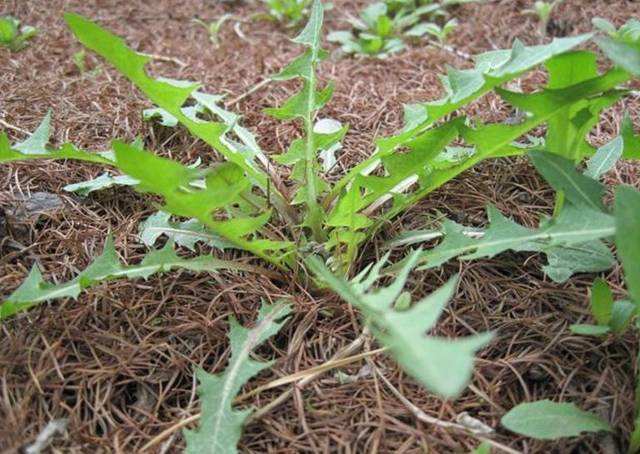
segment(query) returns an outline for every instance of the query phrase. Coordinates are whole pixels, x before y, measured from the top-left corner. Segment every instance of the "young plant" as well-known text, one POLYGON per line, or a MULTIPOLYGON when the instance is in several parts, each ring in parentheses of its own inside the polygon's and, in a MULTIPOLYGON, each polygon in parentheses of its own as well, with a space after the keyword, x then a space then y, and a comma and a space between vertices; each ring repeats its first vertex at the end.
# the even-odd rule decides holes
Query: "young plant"
POLYGON ((533 9, 527 9, 523 11, 523 14, 528 14, 536 16, 538 18, 540 25, 540 33, 544 36, 546 35, 549 22, 552 14, 555 7, 559 5, 563 0, 557 0, 549 1, 537 0, 534 4, 533 9))
POLYGON ((449 35, 458 27, 458 20, 454 18, 447 21, 442 27, 435 23, 428 22, 419 24, 406 32, 405 35, 408 36, 422 37, 426 34, 433 36, 441 44, 446 44, 449 35))
POLYGON ((398 31, 398 23, 388 15, 388 9, 386 3, 378 2, 370 5, 362 11, 358 19, 354 18, 349 20, 356 30, 355 36, 351 31, 334 31, 328 35, 328 40, 342 45, 342 49, 345 53, 367 55, 383 58, 403 49, 404 45, 403 41, 397 37, 398 31))
POLYGON ((35 27, 27 25, 20 26, 20 21, 12 16, 4 16, 0 18, 0 45, 7 47, 13 52, 17 52, 27 47, 28 45, 28 41, 37 35, 38 31, 35 27))
POLYGON ((208 23, 196 18, 192 21, 205 28, 208 33, 210 41, 216 49, 220 45, 219 34, 220 30, 226 21, 230 19, 233 16, 229 14, 225 14, 216 20, 212 21, 208 23))
POLYGON ((312 0, 264 0, 264 3, 267 4, 269 16, 278 22, 283 23, 290 27, 293 27, 299 24, 308 14, 310 5, 311 7, 312 0))

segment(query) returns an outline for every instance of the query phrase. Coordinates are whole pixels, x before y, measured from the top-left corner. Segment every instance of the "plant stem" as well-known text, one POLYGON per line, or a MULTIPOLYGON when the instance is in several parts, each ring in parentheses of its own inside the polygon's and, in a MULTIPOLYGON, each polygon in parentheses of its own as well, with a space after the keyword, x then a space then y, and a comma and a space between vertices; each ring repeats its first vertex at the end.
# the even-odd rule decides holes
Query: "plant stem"
MULTIPOLYGON (((315 98, 316 94, 315 88, 316 84, 316 79, 315 68, 317 55, 314 55, 314 69, 311 73, 308 82, 308 89, 306 114, 304 121, 306 132, 305 165, 305 181, 307 198, 308 216, 307 222, 312 231, 313 240, 317 242, 324 242, 326 238, 322 228, 323 217, 323 213, 317 199, 317 184, 315 147, 313 133, 313 114, 316 102, 315 98)), ((314 48, 314 54, 318 53, 314 48)))

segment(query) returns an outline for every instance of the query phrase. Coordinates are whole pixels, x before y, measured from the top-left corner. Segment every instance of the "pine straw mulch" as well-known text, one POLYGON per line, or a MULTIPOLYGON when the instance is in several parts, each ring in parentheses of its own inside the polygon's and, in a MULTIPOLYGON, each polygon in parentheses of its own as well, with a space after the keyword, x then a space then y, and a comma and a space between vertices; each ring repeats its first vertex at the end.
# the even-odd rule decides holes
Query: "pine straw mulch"
MULTIPOLYGON (((69 420, 67 432, 53 441, 56 452, 136 452, 157 435, 198 411, 193 370, 196 365, 210 371, 222 370, 228 357, 226 334, 228 315, 250 324, 261 301, 289 297, 296 308, 290 323, 258 351, 259 357, 276 360, 275 366, 251 382, 250 388, 325 363, 359 337, 362 327, 357 313, 334 297, 251 274, 194 275, 180 271, 145 281, 117 281, 88 290, 77 300, 48 303, 3 324, 0 351, 0 449, 11 453, 30 443, 50 420, 63 417, 69 420)), ((380 353, 340 369, 354 376, 367 364, 379 371, 408 399, 428 415, 448 421, 465 412, 498 430, 493 439, 520 452, 621 452, 632 428, 634 375, 637 339, 633 335, 602 340, 572 335, 567 326, 588 319, 588 289, 594 276, 582 274, 559 286, 540 274, 541 258, 522 254, 503 254, 495 259, 447 266, 428 272, 414 273, 410 287, 416 297, 430 292, 454 273, 461 272, 461 286, 436 330, 439 335, 460 336, 493 329, 497 337, 480 355, 471 386, 458 400, 447 402, 426 393, 380 353), (571 401, 612 421, 613 435, 587 436, 547 443, 518 437, 500 428, 499 418, 517 403, 544 398, 571 401)), ((237 97, 278 69, 300 50, 286 40, 293 33, 270 23, 245 21, 259 6, 241 3, 185 0, 83 2, 79 0, 9 0, 0 5, 0 14, 10 13, 42 30, 27 50, 14 55, 0 49, 0 116, 13 139, 24 138, 23 130, 33 130, 49 107, 54 110, 55 142, 70 141, 93 150, 106 149, 112 137, 131 140, 140 135, 148 148, 190 162, 199 157, 210 162, 212 152, 182 129, 168 130, 141 122, 140 111, 150 104, 127 82, 91 54, 87 57, 89 68, 102 68, 98 76, 80 76, 70 57, 80 48, 63 25, 61 12, 72 10, 99 20, 141 51, 175 57, 187 65, 164 61, 153 63, 153 71, 170 77, 203 81, 208 91, 237 97), (192 22, 194 17, 210 20, 227 11, 241 19, 242 37, 225 24, 221 49, 213 49, 203 29, 192 22)), ((291 396, 248 426, 239 447, 245 452, 466 452, 478 444, 472 437, 419 421, 375 373, 345 383, 332 371, 303 386, 288 386, 255 395, 242 403, 262 408, 286 391, 291 396)), ((35 262, 56 281, 69 280, 98 254, 109 231, 123 259, 134 264, 145 252, 136 237, 138 223, 154 211, 153 202, 127 188, 107 190, 82 199, 62 191, 64 185, 97 176, 103 170, 90 165, 50 162, 6 165, 0 169, 0 206, 8 212, 21 196, 40 190, 59 195, 65 208, 20 224, 4 214, 0 220, 0 295, 17 288, 35 262)), ((535 20, 519 13, 534 2, 501 0, 456 8, 462 26, 451 42, 459 54, 428 47, 415 47, 384 61, 333 57, 322 66, 322 78, 336 81, 336 96, 322 114, 351 125, 339 163, 342 170, 372 152, 371 138, 400 128, 402 102, 436 99, 440 93, 437 75, 448 65, 468 66, 463 54, 508 47, 516 36, 528 43, 538 42, 535 20)), ((381 239, 363 250, 363 263, 376 259, 381 243, 404 229, 424 226, 438 210, 460 222, 482 225, 487 202, 528 226, 551 205, 552 194, 524 159, 486 163, 464 174, 387 227, 381 239)), ((294 85, 272 85, 232 104, 269 150, 282 150, 299 132, 297 125, 273 122, 260 113, 263 107, 275 105, 293 91, 294 85)), ((589 18, 598 15, 620 24, 638 10, 635 2, 566 0, 549 29, 553 34, 573 34, 590 29, 589 18)), ((607 113, 593 135, 594 143, 603 143, 615 133, 623 111, 628 110, 638 125, 638 98, 631 97, 607 113)), ((490 95, 469 108, 468 113, 493 121, 506 118, 510 110, 490 95)), ((365 2, 335 1, 336 9, 328 14, 327 29, 346 27, 338 12, 354 12, 365 2)), ((637 166, 621 163, 608 179, 638 185, 637 166)), ((151 450, 174 453, 184 445, 177 430, 151 450)), ((617 293, 623 292, 619 268, 605 274, 617 293)), ((541 71, 524 80, 524 87, 544 80, 541 71)), ((226 258, 249 259, 240 253, 226 252, 226 258)))

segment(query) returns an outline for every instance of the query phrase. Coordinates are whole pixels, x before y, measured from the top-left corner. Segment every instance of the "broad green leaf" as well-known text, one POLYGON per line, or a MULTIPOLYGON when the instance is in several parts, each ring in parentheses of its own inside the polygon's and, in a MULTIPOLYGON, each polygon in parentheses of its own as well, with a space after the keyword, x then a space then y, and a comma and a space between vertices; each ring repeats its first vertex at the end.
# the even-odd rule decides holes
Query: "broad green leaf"
POLYGON ((212 375, 199 368, 196 375, 200 383, 197 390, 201 401, 201 416, 197 430, 183 430, 187 446, 185 452, 191 454, 203 454, 236 453, 244 423, 252 413, 251 409, 237 410, 233 408, 233 401, 244 385, 261 371, 273 365, 273 361, 263 362, 251 359, 250 355, 255 348, 280 331, 291 311, 291 306, 281 302, 272 305, 263 303, 261 307, 254 327, 250 329, 242 327, 232 315, 229 320, 230 329, 229 334, 231 354, 227 368, 221 373, 212 375))
POLYGON ((64 191, 72 192, 84 197, 92 192, 101 190, 115 186, 134 186, 138 184, 138 181, 126 175, 118 175, 114 176, 107 172, 106 172, 93 179, 77 183, 70 184, 63 187, 64 191))
MULTIPOLYGON (((608 105, 603 105, 595 112, 589 112, 589 106, 595 103, 587 99, 583 102, 568 106, 549 120, 546 135, 546 149, 576 162, 586 151, 584 136, 581 126, 585 122, 589 123, 589 120, 598 119, 600 110, 608 105), (585 115, 591 118, 584 118, 585 115)), ((557 55, 545 63, 549 76, 548 89, 561 89, 598 77, 597 57, 594 53, 586 51, 576 51, 557 55)))
POLYGON ((640 305, 640 192, 628 186, 621 185, 616 188, 615 199, 616 238, 615 238, 618 255, 622 263, 625 276, 625 281, 628 288, 632 300, 636 305, 640 305))
POLYGON ((195 219, 181 222, 173 222, 170 220, 171 214, 159 211, 140 224, 139 233, 140 238, 145 245, 152 247, 160 236, 165 236, 171 241, 178 245, 193 251, 197 242, 202 242, 210 246, 222 249, 233 247, 233 245, 225 241, 217 235, 207 231, 206 227, 195 219))
POLYGON ((0 320, 5 319, 47 301, 65 297, 77 298, 82 290, 110 280, 126 278, 142 278, 146 279, 153 274, 179 268, 197 272, 215 272, 220 269, 235 270, 251 270, 251 267, 238 263, 220 260, 210 256, 202 256, 190 259, 179 257, 174 250, 172 244, 168 243, 164 248, 149 252, 144 258, 140 264, 125 266, 119 260, 112 241, 108 237, 102 254, 73 280, 64 283, 56 284, 45 282, 37 265, 33 267, 28 277, 0 306, 0 320))
POLYGON ((446 398, 455 397, 463 391, 471 377, 475 352, 485 346, 492 338, 492 333, 484 333, 458 340, 440 338, 425 335, 434 326, 448 301, 453 297, 457 283, 457 278, 452 278, 449 282, 426 298, 413 304, 410 308, 400 311, 395 309, 396 304, 406 305, 406 295, 403 291, 408 275, 417 262, 420 252, 416 251, 409 256, 396 278, 389 286, 376 289, 370 289, 379 277, 380 268, 386 263, 386 257, 375 265, 369 267, 351 281, 334 275, 318 257, 310 256, 306 261, 309 268, 319 280, 327 285, 347 302, 362 311, 375 337, 384 345, 390 348, 391 354, 404 370, 430 390, 446 398))
POLYGON ((609 424, 594 414, 582 410, 570 403, 558 403, 546 400, 529 403, 523 403, 510 410, 501 420, 502 425, 513 432, 533 438, 545 440, 553 440, 565 437, 578 436, 585 432, 613 431, 609 424))
POLYGON ((614 219, 605 213, 567 204, 556 220, 543 220, 538 229, 530 229, 520 225, 502 215, 496 208, 491 205, 487 208, 489 223, 485 230, 481 230, 462 226, 449 220, 445 220, 442 227, 443 241, 437 246, 421 254, 420 262, 425 264, 418 269, 436 268, 451 259, 457 257, 462 260, 471 260, 492 257, 507 250, 518 251, 541 252, 546 254, 550 263, 542 269, 555 280, 563 281, 576 271, 591 271, 594 266, 592 261, 597 257, 598 271, 602 269, 600 246, 606 250, 605 269, 613 265, 613 258, 607 247, 597 240, 612 237, 615 233, 614 219), (585 248, 588 253, 584 258, 580 254, 585 248))
POLYGON ((603 279, 597 278, 592 286, 591 297, 591 310, 594 317, 598 324, 603 325, 607 325, 611 322, 614 300, 613 295, 609 286, 603 279))
POLYGON ((603 175, 614 167, 618 160, 622 157, 624 146, 624 140, 620 135, 603 146, 599 148, 595 154, 587 163, 587 168, 584 175, 590 178, 597 180, 603 175))
POLYGON ((545 179, 556 191, 560 191, 564 193, 569 201, 578 206, 583 205, 593 210, 602 211, 604 207, 602 200, 604 193, 604 186, 595 180, 579 173, 572 162, 559 156, 553 154, 537 151, 530 152, 531 159, 535 167, 545 179))

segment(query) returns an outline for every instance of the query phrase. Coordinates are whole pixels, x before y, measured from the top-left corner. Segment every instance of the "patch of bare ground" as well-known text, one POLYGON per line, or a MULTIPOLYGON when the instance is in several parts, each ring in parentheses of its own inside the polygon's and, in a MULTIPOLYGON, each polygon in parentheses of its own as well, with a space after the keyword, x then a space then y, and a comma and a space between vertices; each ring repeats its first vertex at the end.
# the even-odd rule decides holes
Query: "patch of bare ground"
MULTIPOLYGON (((333 296, 309 294, 305 289, 252 274, 193 275, 179 271, 145 281, 111 282, 87 291, 80 298, 43 305, 0 326, 0 450, 15 451, 31 442, 50 419, 69 418, 67 434, 54 439, 53 447, 64 452, 136 452, 162 432, 198 411, 193 369, 222 370, 228 357, 227 318, 232 314, 250 324, 262 299, 291 298, 295 313, 282 332, 258 351, 259 357, 276 359, 276 366, 250 383, 250 388, 322 364, 357 338, 363 329, 356 312, 333 296)), ((521 452, 619 452, 632 429, 634 376, 637 340, 633 335, 602 340, 572 335, 567 326, 588 319, 587 294, 593 276, 583 274, 560 286, 540 274, 540 257, 505 253, 497 258, 413 274, 411 288, 417 296, 429 293, 454 273, 461 272, 461 286, 436 331, 451 337, 492 329, 497 338, 481 353, 470 389, 456 401, 443 401, 424 391, 381 354, 368 359, 403 395, 430 416, 451 421, 464 411, 498 430, 494 440, 521 452), (544 398, 568 400, 601 414, 616 429, 611 436, 584 436, 556 442, 538 442, 516 436, 500 428, 499 417, 519 402, 544 398)), ((168 130, 142 123, 140 111, 149 105, 135 89, 94 56, 87 55, 88 68, 101 70, 97 75, 80 75, 71 58, 80 48, 63 25, 62 12, 75 11, 95 19, 124 37, 135 49, 180 60, 155 62, 153 72, 175 78, 202 81, 207 91, 238 97, 279 69, 299 51, 287 39, 294 32, 248 18, 262 7, 256 2, 102 0, 94 2, 53 0, 7 0, 0 5, 0 15, 9 13, 42 30, 29 48, 14 55, 0 48, 0 117, 12 138, 24 138, 23 130, 33 130, 48 109, 54 109, 55 143, 69 141, 93 150, 107 149, 112 138, 131 140, 140 135, 148 148, 187 162, 216 159, 212 151, 180 129, 168 130), (235 15, 222 31, 220 47, 212 48, 204 29, 191 21, 195 16, 209 21, 225 12, 235 15)), ((290 385, 257 394, 242 403, 262 408, 289 388, 291 396, 248 426, 240 446, 242 452, 466 452, 478 444, 475 438, 419 421, 375 373, 348 384, 330 372, 302 387, 290 385)), ((107 190, 82 200, 61 190, 64 185, 97 176, 103 170, 90 165, 52 162, 4 165, 0 170, 0 207, 10 208, 22 194, 43 190, 60 195, 65 208, 24 224, 0 226, 0 295, 17 288, 35 262, 55 281, 69 280, 99 252, 109 231, 123 260, 135 263, 146 251, 136 238, 138 223, 155 210, 153 202, 127 188, 107 190)), ((469 65, 460 55, 428 46, 416 46, 387 60, 340 58, 336 51, 322 67, 321 78, 337 82, 334 99, 322 113, 351 125, 339 163, 343 170, 370 154, 373 138, 399 129, 403 103, 436 99, 442 92, 437 78, 447 65, 469 65)), ((404 229, 427 226, 440 211, 460 222, 479 225, 485 222, 484 206, 492 202, 506 214, 531 226, 551 204, 551 193, 524 159, 486 163, 468 172, 389 225, 378 242, 363 250, 364 261, 375 259, 382 242, 404 229)), ((510 46, 516 37, 529 44, 541 41, 534 18, 520 14, 533 1, 505 0, 460 6, 453 11, 462 24, 451 45, 466 54, 510 46)), ((275 123, 260 112, 291 94, 293 85, 269 85, 233 105, 267 150, 280 153, 299 132, 294 124, 275 123)), ((618 25, 639 11, 637 1, 566 0, 559 8, 549 31, 557 35, 588 31, 592 16, 606 17, 618 25)), ((640 111, 637 95, 608 111, 592 135, 595 144, 612 137, 625 109, 638 125, 640 111)), ((467 114, 494 121, 510 115, 509 108, 490 95, 469 108, 467 114)), ((336 0, 326 28, 345 28, 344 16, 365 3, 336 0)), ((622 163, 607 178, 638 186, 638 166, 622 163)), ((153 447, 153 451, 174 452, 184 446, 179 430, 153 447)), ((605 274, 617 293, 623 292, 619 268, 605 274)), ((366 362, 361 360, 340 370, 355 375, 366 362)), ((543 80, 539 71, 522 82, 534 86, 543 80)), ((226 252, 226 258, 249 259, 240 253, 226 252)))

